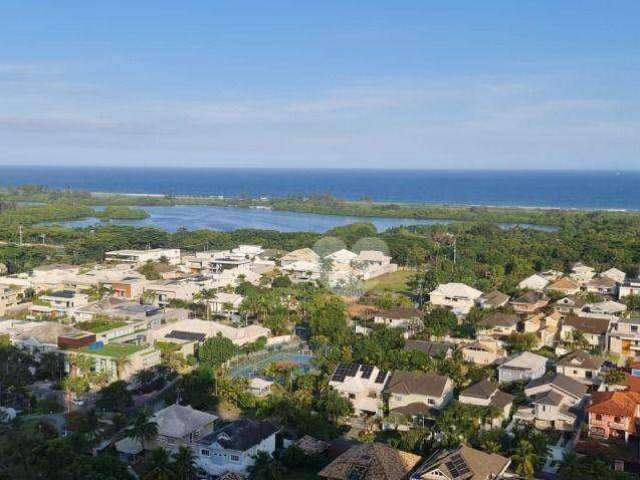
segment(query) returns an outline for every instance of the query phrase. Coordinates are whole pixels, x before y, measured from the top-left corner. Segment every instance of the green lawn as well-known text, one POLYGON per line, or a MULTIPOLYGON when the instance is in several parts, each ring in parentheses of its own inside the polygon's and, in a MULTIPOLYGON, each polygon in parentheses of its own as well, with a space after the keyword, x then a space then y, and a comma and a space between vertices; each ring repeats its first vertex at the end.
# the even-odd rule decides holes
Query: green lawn
POLYGON ((123 321, 92 320, 94 321, 81 322, 75 325, 77 328, 97 334, 127 325, 127 323, 123 321))
POLYGON ((137 352, 146 348, 146 345, 137 345, 110 343, 105 345, 100 349, 89 349, 89 347, 85 347, 79 350, 83 353, 92 354, 117 358, 123 356, 127 356, 137 352))
POLYGON ((366 291, 377 293, 382 293, 387 291, 400 293, 406 291, 406 282, 414 273, 413 271, 403 270, 398 270, 398 271, 390 273, 371 279, 365 281, 364 284, 366 291))

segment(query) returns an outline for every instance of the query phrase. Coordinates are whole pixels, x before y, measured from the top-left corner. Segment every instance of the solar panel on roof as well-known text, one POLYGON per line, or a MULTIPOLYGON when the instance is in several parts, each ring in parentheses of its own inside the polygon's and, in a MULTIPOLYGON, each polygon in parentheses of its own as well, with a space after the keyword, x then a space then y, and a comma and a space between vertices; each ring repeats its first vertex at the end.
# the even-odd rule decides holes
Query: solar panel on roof
POLYGON ((387 375, 387 372, 382 370, 380 370, 375 380, 375 383, 379 383, 377 384, 383 383, 387 375))
POLYGON ((454 479, 457 479, 462 477, 471 471, 468 466, 465 460, 459 455, 453 455, 449 461, 444 464, 450 472, 454 479))
POLYGON ((365 379, 369 379, 373 371, 374 367, 370 365, 366 365, 362 367, 361 376, 361 378, 365 379))
POLYGON ((347 373, 348 376, 355 376, 357 373, 359 369, 359 365, 357 364, 351 364, 353 365, 349 365, 347 373))

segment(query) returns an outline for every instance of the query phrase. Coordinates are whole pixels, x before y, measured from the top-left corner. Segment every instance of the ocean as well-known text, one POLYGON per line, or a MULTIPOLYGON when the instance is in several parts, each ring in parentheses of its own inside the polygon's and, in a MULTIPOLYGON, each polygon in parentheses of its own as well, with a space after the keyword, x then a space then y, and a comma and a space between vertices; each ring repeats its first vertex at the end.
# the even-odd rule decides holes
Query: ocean
POLYGON ((640 210, 640 171, 462 171, 440 170, 364 170, 274 169, 131 168, 32 166, 0 166, 0 186, 15 185, 27 183, 45 185, 49 187, 81 189, 104 192, 188 195, 218 195, 229 196, 246 195, 250 197, 323 194, 327 193, 339 198, 356 200, 366 198, 376 201, 474 205, 640 210))

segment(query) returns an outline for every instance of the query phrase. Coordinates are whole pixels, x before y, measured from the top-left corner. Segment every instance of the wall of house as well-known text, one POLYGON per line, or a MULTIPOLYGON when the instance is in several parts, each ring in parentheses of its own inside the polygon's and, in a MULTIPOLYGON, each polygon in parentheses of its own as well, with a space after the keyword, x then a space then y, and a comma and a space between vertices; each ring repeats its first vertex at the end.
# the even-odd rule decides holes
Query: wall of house
POLYGON ((619 417, 611 415, 597 415, 589 412, 589 418, 588 422, 589 426, 589 432, 590 436, 609 438, 613 433, 615 436, 614 430, 619 430, 629 431, 633 419, 629 417, 619 417))
POLYGON ((514 369, 507 367, 502 367, 498 368, 499 378, 499 383, 507 383, 522 380, 528 380, 540 378, 545 374, 546 368, 543 366, 535 369, 528 370, 518 369, 514 369))

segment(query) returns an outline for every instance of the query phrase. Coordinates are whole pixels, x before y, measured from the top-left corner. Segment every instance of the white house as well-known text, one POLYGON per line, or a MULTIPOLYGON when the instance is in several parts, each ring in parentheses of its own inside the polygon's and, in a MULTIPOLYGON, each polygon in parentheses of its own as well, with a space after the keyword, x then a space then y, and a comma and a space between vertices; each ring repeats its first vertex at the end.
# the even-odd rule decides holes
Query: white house
POLYGON ((596 383, 599 378, 604 360, 602 357, 595 356, 583 351, 576 350, 559 359, 556 363, 556 371, 573 379, 589 385, 596 383))
POLYGON ((235 344, 239 346, 254 342, 262 337, 268 337, 272 334, 269 329, 260 325, 253 324, 243 327, 235 327, 227 325, 214 321, 207 321, 196 319, 188 319, 166 324, 156 329, 150 330, 148 335, 151 340, 162 340, 171 336, 172 332, 185 332, 191 334, 198 334, 203 335, 205 339, 215 336, 219 334, 231 340, 235 344))
POLYGON ((616 268, 611 268, 609 269, 604 271, 599 274, 602 277, 607 277, 612 279, 618 283, 622 283, 625 281, 626 277, 626 273, 616 268))
POLYGON ((529 405, 519 409, 513 417, 533 423, 536 428, 544 429, 549 428, 559 430, 569 430, 573 429, 577 416, 576 410, 584 399, 588 389, 586 385, 562 374, 542 377, 531 381, 526 387, 524 392, 529 401, 529 405))
POLYGON ((255 456, 261 451, 271 455, 276 451, 276 436, 280 428, 269 422, 243 418, 227 424, 198 440, 195 450, 197 465, 210 475, 215 476, 220 476, 228 472, 246 474, 248 470, 255 462, 255 456))
POLYGON ((236 293, 218 292, 214 298, 207 300, 212 313, 220 315, 230 316, 237 314, 244 299, 243 295, 235 294, 236 293))
POLYGON ((282 268, 294 263, 302 261, 317 264, 320 262, 320 256, 316 252, 309 248, 304 248, 292 251, 284 255, 280 260, 282 268))
POLYGON ((518 285, 518 289, 525 290, 542 291, 550 283, 547 279, 538 274, 534 274, 522 280, 518 285))
POLYGON ((530 380, 542 377, 546 373, 547 358, 528 351, 525 351, 513 357, 498 367, 498 375, 500 383, 507 383, 522 380, 530 380))
POLYGON ((618 290, 618 298, 621 299, 631 295, 640 295, 640 278, 627 278, 623 283, 619 285, 618 290))
POLYGON ((164 258, 166 258, 170 264, 179 264, 181 256, 180 249, 171 249, 155 248, 157 249, 139 250, 130 249, 110 251, 105 253, 105 261, 110 261, 122 263, 128 263, 136 265, 142 265, 149 261, 158 261, 164 258))
POLYGON ((339 263, 345 264, 349 264, 357 259, 358 255, 350 251, 345 249, 341 249, 325 256, 324 259, 339 263))
POLYGON ((381 413, 383 398, 382 394, 387 381, 390 376, 389 372, 380 370, 377 366, 355 364, 339 364, 332 376, 330 380, 329 385, 352 403, 355 415, 377 415, 381 413))
POLYGON ((470 286, 460 283, 447 283, 438 285, 438 287, 430 293, 430 303, 435 306, 451 308, 455 312, 463 314, 468 313, 482 294, 482 292, 470 286))
POLYGON ((581 284, 589 282, 595 275, 595 269, 579 262, 572 265, 570 276, 572 278, 581 284))

